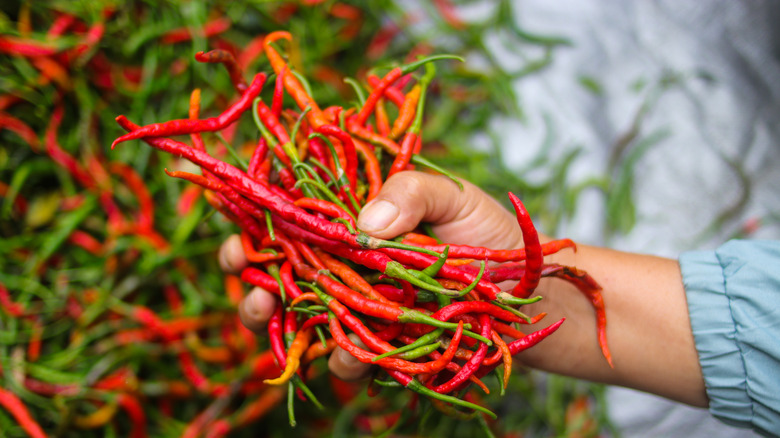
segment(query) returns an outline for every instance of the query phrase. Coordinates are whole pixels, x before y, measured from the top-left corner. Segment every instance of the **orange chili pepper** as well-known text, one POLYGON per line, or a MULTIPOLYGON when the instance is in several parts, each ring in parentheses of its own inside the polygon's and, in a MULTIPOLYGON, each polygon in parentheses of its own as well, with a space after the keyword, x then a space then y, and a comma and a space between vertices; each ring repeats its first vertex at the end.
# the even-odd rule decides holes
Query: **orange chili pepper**
POLYGON ((287 352, 286 364, 282 374, 277 379, 268 379, 264 380, 264 383, 277 386, 288 382, 299 368, 301 356, 304 354, 309 345, 311 339, 312 331, 311 329, 299 330, 294 339, 287 352))
MULTIPOLYGON (((313 129, 328 123, 316 101, 305 91, 302 85, 295 76, 296 75, 288 74, 284 76, 284 82, 285 88, 298 105, 301 110, 310 109, 306 116, 313 129)), ((280 39, 285 39, 292 42, 292 37, 290 33, 285 31, 276 31, 267 35, 263 42, 264 46, 265 52, 276 74, 281 74, 284 69, 287 68, 287 63, 271 44, 280 39)))
POLYGON ((73 418, 73 424, 80 429, 95 429, 103 426, 112 420, 118 410, 119 405, 115 402, 110 402, 104 404, 94 411, 86 415, 78 415, 73 418))
POLYGON ((402 105, 399 109, 399 115, 395 120, 389 135, 390 138, 395 139, 399 137, 408 129, 415 117, 417 104, 421 94, 422 88, 418 83, 407 93, 402 105))

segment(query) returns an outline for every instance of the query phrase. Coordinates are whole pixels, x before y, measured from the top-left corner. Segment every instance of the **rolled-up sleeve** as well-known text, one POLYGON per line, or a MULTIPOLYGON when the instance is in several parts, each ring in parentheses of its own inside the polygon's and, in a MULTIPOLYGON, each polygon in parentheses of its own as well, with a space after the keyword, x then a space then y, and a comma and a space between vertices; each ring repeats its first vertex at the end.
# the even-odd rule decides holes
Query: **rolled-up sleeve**
POLYGON ((710 403, 709 409, 714 416, 731 425, 752 428, 763 435, 780 436, 780 241, 760 241, 732 240, 713 251, 696 251, 682 254, 679 259, 695 341, 710 403))

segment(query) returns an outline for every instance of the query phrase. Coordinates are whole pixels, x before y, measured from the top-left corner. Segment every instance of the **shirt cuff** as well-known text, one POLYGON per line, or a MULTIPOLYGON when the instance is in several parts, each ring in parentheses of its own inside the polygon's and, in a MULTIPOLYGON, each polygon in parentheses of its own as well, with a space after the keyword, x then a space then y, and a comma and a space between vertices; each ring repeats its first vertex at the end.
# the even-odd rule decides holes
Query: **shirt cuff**
POLYGON ((780 247, 777 242, 730 241, 714 251, 695 251, 682 254, 679 261, 686 293, 692 329, 708 396, 710 400, 709 410, 718 419, 734 426, 752 428, 760 433, 774 436, 778 409, 778 348, 769 328, 780 325, 780 310, 778 310, 777 257, 780 247))

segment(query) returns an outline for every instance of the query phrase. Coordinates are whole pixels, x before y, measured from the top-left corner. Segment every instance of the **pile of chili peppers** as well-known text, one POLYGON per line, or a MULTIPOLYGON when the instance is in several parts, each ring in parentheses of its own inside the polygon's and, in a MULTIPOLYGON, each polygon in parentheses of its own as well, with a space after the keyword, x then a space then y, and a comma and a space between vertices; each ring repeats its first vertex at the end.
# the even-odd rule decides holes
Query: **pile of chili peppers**
POLYGON ((356 228, 356 217, 362 206, 376 195, 387 177, 414 167, 447 173, 419 155, 426 92, 435 75, 434 62, 453 57, 445 55, 432 56, 390 69, 381 76, 367 76, 367 90, 354 83, 358 104, 321 108, 308 90, 306 79, 293 71, 278 49, 280 42, 293 43, 292 35, 282 30, 266 35, 262 46, 273 70, 273 90, 270 101, 260 96, 269 77, 259 72, 247 83, 236 60, 226 52, 219 50, 195 54, 197 61, 223 63, 238 95, 227 109, 215 117, 201 118, 198 88, 191 95, 189 117, 139 126, 120 114, 116 122, 128 132, 113 141, 112 146, 136 139, 200 166, 202 174, 165 170, 171 176, 184 179, 204 188, 209 203, 240 227, 243 248, 251 265, 240 274, 243 281, 278 295, 276 309, 268 325, 269 342, 281 375, 264 381, 269 385, 288 385, 290 398, 296 389, 304 399, 316 400, 305 384, 306 374, 301 358, 339 346, 364 363, 375 364, 391 381, 377 375, 374 384, 404 387, 434 400, 438 407, 455 415, 476 411, 495 417, 492 411, 468 400, 466 389, 473 384, 485 388, 481 379, 502 364, 503 387, 509 384, 513 356, 552 335, 563 319, 532 333, 523 333, 516 325, 536 323, 545 315, 526 316, 519 308, 542 298, 531 296, 543 276, 554 276, 571 282, 589 297, 598 315, 599 341, 607 361, 612 362, 606 342, 604 308, 597 282, 574 267, 544 264, 543 256, 576 246, 568 239, 541 244, 530 217, 519 198, 509 193, 526 246, 519 250, 502 250, 441 243, 432 235, 414 231, 391 241, 374 238, 356 228), (251 114, 258 131, 257 145, 250 149, 248 163, 235 151, 232 164, 212 156, 204 147, 202 133, 222 133, 251 114), (496 284, 511 280, 519 282, 511 291, 502 291, 496 284), (189 135, 189 145, 172 137, 189 135), (285 107, 285 97, 294 101, 294 107, 285 107), (362 342, 363 346, 347 334, 347 330, 362 342))
MULTIPOLYGON (((201 187, 185 187, 160 177, 162 167, 179 165, 140 150, 105 151, 116 130, 112 114, 129 107, 133 119, 165 118, 188 106, 179 97, 192 81, 210 81, 201 98, 211 108, 229 105, 230 75, 201 64, 234 56, 241 68, 232 70, 235 78, 263 63, 265 33, 283 27, 307 32, 306 49, 288 50, 290 60, 310 68, 313 93, 323 102, 340 102, 355 91, 342 79, 370 61, 380 64, 390 57, 432 52, 432 42, 405 27, 421 19, 393 2, 288 1, 237 7, 219 1, 194 3, 178 10, 172 5, 101 2, 50 5, 26 3, 2 9, 0 27, 0 137, 0 342, 0 430, 11 436, 59 436, 236 435, 267 416, 263 427, 275 427, 291 407, 278 406, 290 390, 261 383, 281 373, 264 339, 256 340, 237 321, 235 308, 246 287, 238 278, 218 273, 213 253, 232 228, 204 209, 201 187), (9 14, 18 15, 12 29, 9 14)), ((460 63, 439 64, 448 79, 433 83, 425 95, 448 108, 425 122, 426 139, 442 139, 441 133, 474 132, 487 114, 500 113, 516 99, 505 86, 510 75, 492 61, 492 70, 447 69, 460 63), (443 114, 460 114, 460 124, 445 123, 443 114)), ((390 388, 367 404, 358 389, 332 378, 327 382, 343 407, 338 416, 300 407, 308 427, 329 427, 334 418, 343 430, 379 431, 404 424, 396 413, 385 413, 396 403, 390 388), (340 418, 353 411, 354 426, 340 418)), ((436 1, 434 14, 438 28, 471 44, 483 34, 482 27, 458 21, 447 1, 436 1)), ((329 392, 315 376, 324 368, 316 358, 334 347, 331 337, 301 358, 307 383, 324 402, 329 392)), ((201 133, 214 156, 224 159, 244 135, 233 122, 218 135, 201 133)), ((400 109, 388 98, 407 98, 390 88, 376 108, 400 120, 400 109)), ((541 399, 520 379, 513 379, 514 392, 524 391, 528 404, 541 399)), ((522 418, 547 425, 559 409, 522 418)), ((512 29, 524 41, 550 48, 560 42, 533 40, 519 29, 512 29)), ((368 190, 365 170, 358 171, 356 195, 368 190)), ((284 252, 274 246, 265 251, 256 246, 261 268, 268 251, 284 252)), ((568 395, 558 401, 561 413, 575 399, 568 395)), ((238 155, 246 156, 258 144, 240 145, 238 155)), ((284 127, 294 126, 290 110, 283 110, 284 127)), ((394 87, 406 82, 409 93, 418 93, 406 75, 394 87)), ((479 43, 458 50, 483 53, 479 43)), ((412 418, 421 428, 429 416, 412 418)), ((466 399, 479 403, 478 393, 470 392, 466 399)), ((376 154, 383 167, 391 157, 376 154)), ((314 187, 304 181, 300 192, 314 187)))

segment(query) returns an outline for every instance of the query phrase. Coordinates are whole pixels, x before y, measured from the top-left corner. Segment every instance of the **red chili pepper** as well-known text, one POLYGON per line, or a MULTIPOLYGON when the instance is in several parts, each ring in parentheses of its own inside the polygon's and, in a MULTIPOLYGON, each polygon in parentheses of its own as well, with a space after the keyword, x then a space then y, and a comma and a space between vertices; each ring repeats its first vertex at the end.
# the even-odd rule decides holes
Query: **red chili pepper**
POLYGON ((58 48, 54 45, 48 42, 43 42, 29 39, 10 36, 0 36, 0 53, 18 56, 27 57, 50 56, 59 52, 58 48))
POLYGON ((541 270, 543 262, 543 252, 541 247, 536 229, 527 211, 517 196, 510 192, 508 195, 517 215, 517 220, 522 232, 525 250, 527 255, 526 262, 526 269, 525 273, 518 284, 513 290, 513 295, 524 298, 530 296, 537 286, 541 277, 541 270))
POLYGON ((346 221, 351 225, 353 229, 358 229, 354 218, 339 206, 329 201, 321 199, 301 197, 295 200, 294 204, 299 207, 315 211, 327 215, 328 217, 339 218, 346 221))
MULTIPOLYGON (((236 168, 214 158, 207 154, 170 139, 164 138, 147 138, 143 140, 156 148, 181 156, 207 169, 241 191, 284 220, 288 220, 304 228, 315 231, 324 237, 337 240, 358 247, 371 247, 381 245, 381 241, 361 233, 354 235, 342 224, 333 223, 308 213, 276 195, 269 187, 251 179, 243 172, 236 168)), ((128 131, 134 131, 137 126, 122 116, 118 116, 116 121, 128 131)))
MULTIPOLYGON (((399 88, 395 87, 390 87, 386 89, 384 97, 394 103, 397 107, 401 108, 406 98, 404 94, 399 88)), ((378 86, 381 81, 381 79, 375 75, 368 75, 367 78, 368 84, 374 89, 378 86)))
POLYGON ((218 116, 201 120, 177 119, 162 123, 156 123, 133 129, 132 131, 118 138, 112 142, 112 149, 121 142, 148 137, 163 137, 209 131, 213 132, 223 129, 237 120, 244 112, 250 108, 254 100, 262 89, 266 78, 265 73, 258 73, 246 91, 239 100, 218 116))
MULTIPOLYGON (((482 342, 478 347, 476 352, 469 361, 464 364, 459 372, 448 381, 432 389, 438 393, 447 394, 459 388, 462 384, 466 382, 470 376, 474 374, 480 367, 488 349, 488 345, 482 342)), ((490 317, 486 314, 479 315, 479 321, 482 327, 480 334, 486 337, 490 337, 491 328, 490 317)))
POLYGON ((3 406, 16 420, 25 432, 33 438, 44 438, 47 436, 43 431, 43 430, 33 417, 30 415, 29 411, 22 401, 13 393, 1 387, 0 388, 0 406, 3 406))
POLYGON ((400 146, 392 140, 376 133, 357 123, 355 116, 347 118, 346 124, 348 131, 357 137, 368 142, 381 146, 385 150, 393 156, 397 155, 400 150, 400 146))
POLYGON ((4 284, 0 282, 0 304, 4 310, 6 312, 10 315, 17 318, 24 316, 25 311, 22 305, 13 301, 12 300, 8 291, 4 284))
MULTIPOLYGON (((227 17, 221 17, 208 22, 199 30, 195 33, 200 37, 209 38, 227 31, 231 26, 231 20, 227 17)), ((174 44, 191 40, 193 36, 189 27, 181 27, 167 32, 162 35, 160 41, 165 44, 174 44)))
POLYGON ((241 279, 246 282, 264 289, 269 292, 279 295, 280 293, 279 286, 275 279, 261 270, 253 267, 246 267, 241 274, 241 279))
POLYGON ((231 213, 237 223, 253 237, 262 239, 266 234, 257 222, 255 217, 262 216, 262 212, 260 208, 241 196, 225 184, 220 181, 215 177, 209 178, 202 176, 180 171, 171 172, 165 169, 166 173, 170 176, 185 179, 207 189, 218 193, 225 198, 222 203, 231 213), (256 213, 250 217, 249 213, 256 213))
MULTIPOLYGON (((347 351, 358 360, 365 363, 376 364, 387 370, 393 370, 402 372, 408 374, 435 374, 442 370, 452 359, 463 332, 463 323, 459 324, 452 342, 449 348, 438 358, 432 361, 421 363, 413 362, 392 357, 387 357, 374 361, 375 354, 369 352, 359 347, 352 342, 343 330, 341 323, 341 317, 331 316, 329 319, 331 333, 338 344, 341 348, 347 351)), ((386 351, 393 351, 395 347, 389 346, 386 351)))
POLYGON ((58 12, 57 17, 53 21, 46 34, 47 39, 53 39, 61 35, 71 27, 77 20, 76 16, 68 13, 62 12, 58 12))
POLYGON ((321 134, 334 137, 340 141, 344 149, 345 162, 341 164, 345 172, 351 188, 353 192, 357 182, 357 159, 356 148, 350 135, 335 125, 329 124, 324 124, 315 128, 315 131, 321 134))
MULTIPOLYGON (((408 129, 404 129, 406 133, 401 144, 400 150, 394 160, 388 173, 388 178, 396 173, 407 169, 416 150, 418 143, 421 145, 421 141, 422 116, 426 98, 427 87, 432 80, 435 73, 435 70, 432 64, 426 64, 426 71, 419 84, 419 95, 416 101, 416 113, 408 129)), ((402 115, 406 116, 403 112, 402 115)))
POLYGON ((299 297, 302 293, 302 292, 295 282, 292 271, 292 264, 288 261, 284 261, 280 269, 279 274, 281 279, 287 295, 292 299, 299 297))
POLYGON ((16 134, 29 145, 34 152, 39 152, 40 143, 37 135, 30 126, 19 119, 4 112, 0 112, 0 129, 8 129, 16 134))
POLYGON ((117 400, 119 404, 127 413, 130 418, 132 427, 129 437, 132 438, 147 438, 146 425, 146 416, 139 400, 135 397, 127 393, 121 393, 117 400))
POLYGON ((584 294, 589 299, 596 314, 598 341, 603 355, 611 367, 614 368, 611 353, 608 347, 606 329, 607 320, 605 307, 602 294, 601 295, 602 288, 590 275, 583 271, 573 267, 565 267, 554 274, 557 277, 562 278, 576 286, 580 292, 584 294))
MULTIPOLYGON (((563 317, 562 319, 545 328, 539 330, 514 341, 506 345, 513 356, 537 344, 557 330, 565 320, 563 317)), ((498 363, 488 366, 484 366, 476 372, 478 377, 482 377, 486 375, 496 367, 498 363)))
POLYGON ((316 325, 328 324, 328 313, 322 313, 315 316, 310 317, 300 326, 300 330, 303 330, 311 328, 316 325))
POLYGON ((243 251, 248 261, 252 263, 261 263, 284 259, 285 255, 273 252, 258 252, 254 247, 250 234, 244 231, 240 234, 243 251))
POLYGON ((458 316, 469 313, 480 314, 487 314, 495 318, 506 321, 515 322, 524 322, 524 320, 508 310, 503 309, 491 303, 484 301, 457 301, 441 308, 430 316, 443 321, 447 321, 458 316))
POLYGON ((369 283, 358 273, 353 270, 350 266, 342 262, 323 251, 316 251, 317 255, 322 261, 327 269, 342 280, 346 285, 362 294, 368 298, 374 300, 387 303, 392 305, 396 304, 389 300, 369 283))
POLYGON ((283 370, 286 365, 286 350, 284 341, 283 318, 284 307, 279 300, 277 301, 272 315, 268 322, 266 329, 269 336, 269 344, 280 370, 283 370))
POLYGON ((278 74, 277 74, 271 108, 271 112, 274 116, 278 118, 281 116, 284 96, 284 79, 287 72, 287 68, 286 64, 278 74))
MULTIPOLYGON (((449 247, 449 258, 463 258, 479 260, 487 260, 497 262, 522 261, 526 259, 526 248, 500 250, 491 248, 452 244, 438 244, 430 237, 408 233, 404 239, 404 243, 408 243, 426 249, 437 252, 443 251, 445 247, 449 247)), ((569 239, 561 239, 548 242, 541 245, 543 256, 554 254, 565 248, 573 248, 576 252, 576 243, 569 239)), ((490 275, 504 268, 504 265, 493 268, 489 271, 490 275)), ((492 280, 496 283, 500 281, 492 280)))

